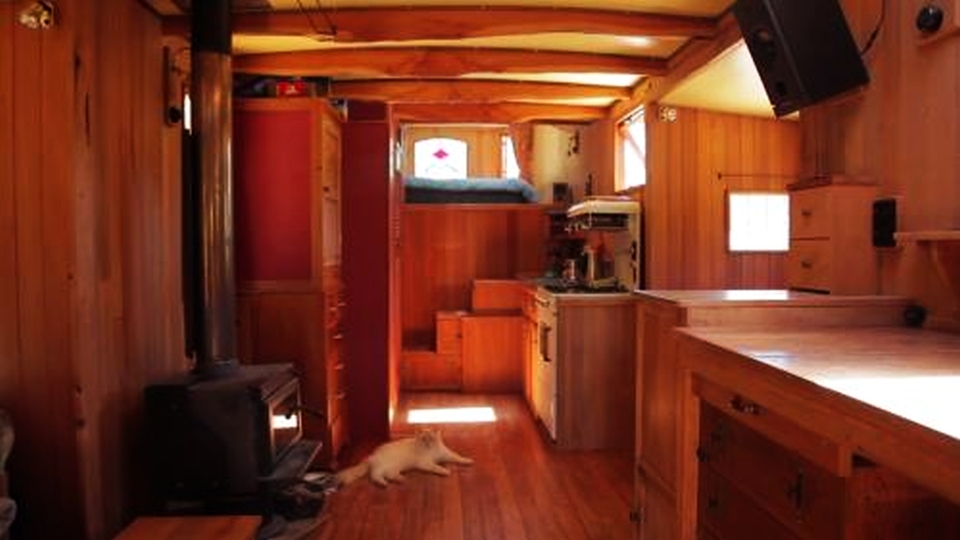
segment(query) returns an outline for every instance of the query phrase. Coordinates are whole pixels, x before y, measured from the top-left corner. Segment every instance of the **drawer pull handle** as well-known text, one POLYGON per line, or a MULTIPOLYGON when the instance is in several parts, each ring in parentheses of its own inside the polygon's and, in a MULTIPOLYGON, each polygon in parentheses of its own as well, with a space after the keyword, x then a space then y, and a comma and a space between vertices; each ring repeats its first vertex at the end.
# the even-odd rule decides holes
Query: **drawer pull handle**
POLYGON ((800 261, 800 266, 805 269, 811 269, 813 266, 813 261, 809 259, 804 259, 800 261))
POLYGON ((699 463, 705 463, 709 461, 710 457, 709 453, 702 447, 698 447, 696 451, 696 458, 699 463))
POLYGON ((811 209, 802 209, 800 213, 802 217, 806 217, 808 218, 812 216, 813 212, 811 209))
POLYGON ((342 340, 344 339, 344 335, 342 333, 338 333, 334 335, 333 334, 332 339, 337 341, 342 340))
POLYGON ((804 500, 804 481, 805 477, 803 469, 798 469, 796 475, 795 482, 789 485, 786 493, 799 517, 802 511, 804 500))
POLYGON ((730 401, 730 407, 734 410, 743 414, 758 415, 760 414, 760 406, 753 402, 747 400, 740 396, 735 396, 730 401))
POLYGON ((339 401, 341 401, 345 399, 346 397, 346 392, 341 392, 336 395, 336 399, 339 401))

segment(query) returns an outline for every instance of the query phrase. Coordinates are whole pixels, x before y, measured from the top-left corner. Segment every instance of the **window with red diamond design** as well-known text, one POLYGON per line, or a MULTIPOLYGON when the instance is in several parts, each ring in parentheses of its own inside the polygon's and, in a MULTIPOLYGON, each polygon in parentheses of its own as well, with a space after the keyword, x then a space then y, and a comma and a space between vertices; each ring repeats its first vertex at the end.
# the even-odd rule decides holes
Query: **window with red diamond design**
POLYGON ((433 138, 417 141, 414 145, 414 168, 416 177, 435 179, 461 179, 467 177, 467 164, 468 146, 466 142, 462 140, 449 138, 433 138))

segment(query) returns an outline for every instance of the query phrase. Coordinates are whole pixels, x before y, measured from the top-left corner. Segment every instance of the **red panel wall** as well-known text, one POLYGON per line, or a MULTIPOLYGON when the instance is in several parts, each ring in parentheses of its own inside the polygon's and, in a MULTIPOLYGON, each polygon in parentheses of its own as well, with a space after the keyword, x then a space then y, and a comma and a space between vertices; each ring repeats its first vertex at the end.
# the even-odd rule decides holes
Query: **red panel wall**
POLYGON ((389 124, 385 121, 350 121, 343 125, 342 140, 343 168, 342 172, 343 238, 342 273, 346 290, 347 307, 344 320, 347 354, 348 407, 350 418, 351 440, 357 443, 385 440, 389 435, 389 354, 388 350, 389 308, 389 124))
POLYGON ((311 187, 313 163, 311 157, 311 113, 307 111, 237 111, 234 119, 235 223, 238 280, 245 281, 310 280, 311 276, 311 187))

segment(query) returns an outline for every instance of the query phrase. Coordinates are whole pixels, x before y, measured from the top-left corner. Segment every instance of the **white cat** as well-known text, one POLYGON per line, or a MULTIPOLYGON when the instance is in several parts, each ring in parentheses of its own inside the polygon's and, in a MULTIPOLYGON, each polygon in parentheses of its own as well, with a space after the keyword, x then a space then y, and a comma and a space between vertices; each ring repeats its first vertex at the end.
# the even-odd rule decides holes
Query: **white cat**
POLYGON ((363 461, 356 465, 340 471, 337 475, 338 482, 342 485, 348 484, 366 475, 375 483, 384 487, 391 481, 398 482, 403 480, 402 474, 406 471, 416 469, 444 476, 448 475, 450 471, 442 464, 453 463, 467 465, 472 464, 473 460, 462 456, 448 448, 443 442, 440 433, 436 431, 424 430, 413 437, 387 442, 380 446, 363 461))

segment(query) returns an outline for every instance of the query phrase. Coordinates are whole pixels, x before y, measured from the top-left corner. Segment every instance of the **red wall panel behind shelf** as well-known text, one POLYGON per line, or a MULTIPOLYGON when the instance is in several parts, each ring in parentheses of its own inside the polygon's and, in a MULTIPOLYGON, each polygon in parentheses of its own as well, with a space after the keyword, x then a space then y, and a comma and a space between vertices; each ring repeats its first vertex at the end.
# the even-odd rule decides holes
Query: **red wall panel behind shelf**
POLYGON ((311 276, 311 185, 313 173, 311 155, 311 134, 312 120, 310 111, 248 111, 236 111, 234 119, 235 224, 238 280, 246 281, 309 280, 311 276))
POLYGON ((347 349, 348 408, 350 416, 351 439, 356 442, 385 440, 389 435, 389 361, 388 340, 389 318, 389 127, 387 122, 353 122, 344 123, 342 134, 343 178, 341 190, 343 211, 342 231, 343 239, 342 273, 346 290, 347 306, 344 321, 347 349))

